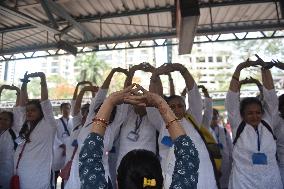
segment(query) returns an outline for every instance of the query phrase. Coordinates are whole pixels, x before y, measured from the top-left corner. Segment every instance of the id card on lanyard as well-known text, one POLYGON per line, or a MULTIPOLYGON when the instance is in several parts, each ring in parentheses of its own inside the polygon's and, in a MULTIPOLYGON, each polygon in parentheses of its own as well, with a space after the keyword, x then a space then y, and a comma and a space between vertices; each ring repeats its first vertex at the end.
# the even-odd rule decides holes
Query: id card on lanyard
POLYGON ((258 152, 257 153, 253 153, 252 156, 252 163, 255 165, 267 165, 267 157, 265 153, 261 153, 260 150, 261 142, 261 138, 257 127, 256 130, 255 130, 257 134, 257 148, 258 152))
POLYGON ((137 142, 139 138, 139 135, 140 127, 143 119, 144 118, 138 115, 137 116, 135 123, 135 127, 134 131, 130 131, 127 136, 128 139, 134 142, 137 142))

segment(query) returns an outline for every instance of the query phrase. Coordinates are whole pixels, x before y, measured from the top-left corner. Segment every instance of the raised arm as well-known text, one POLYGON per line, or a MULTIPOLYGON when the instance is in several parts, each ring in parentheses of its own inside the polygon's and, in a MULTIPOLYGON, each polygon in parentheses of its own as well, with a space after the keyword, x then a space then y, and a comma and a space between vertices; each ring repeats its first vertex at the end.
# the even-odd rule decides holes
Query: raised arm
POLYGON ((155 93, 161 96, 163 96, 163 88, 161 80, 158 74, 155 73, 155 70, 152 74, 151 79, 150 77, 150 82, 149 91, 153 93, 155 93))
POLYGON ((202 125, 206 127, 207 128, 211 127, 210 126, 213 115, 213 104, 212 99, 209 95, 208 90, 204 87, 206 86, 200 85, 198 87, 199 89, 200 87, 204 95, 204 111, 202 119, 202 125))
POLYGON ((90 86, 84 86, 81 90, 77 96, 75 103, 74 110, 73 108, 72 116, 74 116, 80 113, 81 105, 83 97, 85 93, 85 92, 89 91, 93 93, 92 94, 97 92, 98 91, 98 87, 90 86))
POLYGON ((78 82, 76 86, 74 91, 72 100, 74 100, 75 101, 77 97, 79 89, 79 86, 82 85, 86 85, 93 86, 93 84, 89 81, 81 81, 79 82, 78 82))
POLYGON ((21 79, 19 80, 23 83, 22 84, 20 91, 20 94, 19 105, 23 107, 24 106, 25 106, 28 101, 27 85, 28 82, 30 82, 27 72, 26 72, 23 79, 21 79))
MULTIPOLYGON (((126 74, 124 75, 128 76, 128 71, 125 69, 118 67, 116 68, 114 68, 112 69, 107 77, 101 87, 103 89, 108 89, 110 85, 111 79, 112 81, 113 76, 116 72, 120 72, 126 74)), ((132 78, 131 79, 132 81, 132 78)))
POLYGON ((35 77, 39 77, 41 81, 40 80, 41 90, 41 100, 42 102, 48 99, 48 91, 47 87, 46 78, 45 74, 42 72, 36 72, 34 73, 28 74, 28 77, 31 78, 35 77))
POLYGON ((129 73, 127 79, 125 81, 124 88, 125 88, 131 85, 132 84, 132 80, 134 75, 137 70, 140 70, 146 72, 153 72, 155 68, 151 65, 148 63, 144 63, 146 62, 142 63, 138 65, 136 65, 132 67, 129 69, 129 73))

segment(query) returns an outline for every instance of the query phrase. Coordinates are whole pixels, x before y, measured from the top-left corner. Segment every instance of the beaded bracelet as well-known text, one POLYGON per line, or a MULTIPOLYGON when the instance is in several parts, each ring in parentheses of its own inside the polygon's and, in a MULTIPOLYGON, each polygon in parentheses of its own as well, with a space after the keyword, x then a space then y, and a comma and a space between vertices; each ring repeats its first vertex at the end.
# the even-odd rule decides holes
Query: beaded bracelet
POLYGON ((105 126, 104 127, 106 128, 108 124, 108 121, 106 119, 100 118, 95 117, 93 120, 95 122, 100 122, 104 124, 105 126))
POLYGON ((166 124, 166 129, 168 129, 171 125, 172 123, 179 120, 180 119, 176 118, 170 121, 166 124))

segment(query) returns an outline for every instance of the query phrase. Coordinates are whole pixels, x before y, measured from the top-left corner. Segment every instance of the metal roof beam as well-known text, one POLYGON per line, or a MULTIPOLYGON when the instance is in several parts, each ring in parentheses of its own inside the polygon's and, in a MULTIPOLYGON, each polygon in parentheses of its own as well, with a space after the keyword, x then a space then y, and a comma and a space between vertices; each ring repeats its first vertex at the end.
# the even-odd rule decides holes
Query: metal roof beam
POLYGON ((250 4, 267 3, 275 3, 275 0, 230 0, 232 1, 227 1, 213 2, 201 3, 199 4, 200 8, 204 8, 225 6, 232 6, 239 5, 250 4))
POLYGON ((284 23, 280 23, 266 24, 261 23, 257 24, 248 25, 238 26, 229 26, 224 24, 224 26, 222 27, 214 26, 214 28, 213 29, 209 28, 210 26, 208 25, 208 28, 197 28, 197 30, 196 35, 200 35, 198 36, 204 35, 208 35, 212 34, 213 35, 217 33, 221 33, 225 34, 226 33, 230 33, 234 32, 235 33, 241 32, 256 31, 254 32, 261 31, 267 31, 283 29, 284 27, 284 23))
POLYGON ((12 9, 2 4, 0 4, 0 14, 5 15, 9 17, 16 17, 38 28, 40 28, 53 33, 55 34, 59 34, 60 32, 60 31, 53 28, 45 24, 38 21, 33 18, 18 11, 12 9))
MULTIPOLYGON (((169 7, 155 8, 139 10, 128 11, 124 11, 119 13, 112 13, 101 15, 94 15, 76 18, 75 17, 76 22, 82 23, 87 22, 94 21, 102 19, 116 18, 119 17, 133 16, 147 14, 155 13, 164 12, 174 11, 175 9, 174 5, 169 7)), ((34 26, 30 25, 23 25, 19 26, 0 29, 1 34, 2 33, 15 31, 34 28, 34 26)), ((62 24, 66 24, 66 20, 60 19, 62 20, 57 20, 58 25, 62 24)), ((47 24, 49 23, 44 23, 47 24)))
MULTIPOLYGON (((118 37, 112 38, 105 38, 86 42, 72 43, 70 44, 77 46, 83 46, 103 44, 112 43, 116 43, 128 41, 134 41, 147 40, 160 38, 162 39, 167 38, 171 38, 175 37, 176 33, 174 32, 165 32, 163 33, 156 33, 144 34, 132 36, 124 36, 117 38, 118 37)), ((26 47, 21 47, 5 50, 4 49, 0 52, 0 56, 12 54, 14 54, 26 52, 31 52, 35 50, 40 51, 53 49, 57 49, 57 48, 56 44, 48 44, 44 45, 38 45, 26 47)))
POLYGON ((54 28, 58 28, 57 22, 56 21, 52 13, 51 12, 50 7, 49 9, 48 2, 45 0, 40 0, 41 5, 50 21, 53 27, 54 28))
POLYGON ((57 15, 65 19, 69 22, 74 26, 79 29, 79 30, 83 35, 85 40, 93 40, 95 38, 91 32, 85 27, 82 25, 69 15, 69 13, 60 5, 56 3, 51 0, 42 0, 45 1, 50 9, 57 15))

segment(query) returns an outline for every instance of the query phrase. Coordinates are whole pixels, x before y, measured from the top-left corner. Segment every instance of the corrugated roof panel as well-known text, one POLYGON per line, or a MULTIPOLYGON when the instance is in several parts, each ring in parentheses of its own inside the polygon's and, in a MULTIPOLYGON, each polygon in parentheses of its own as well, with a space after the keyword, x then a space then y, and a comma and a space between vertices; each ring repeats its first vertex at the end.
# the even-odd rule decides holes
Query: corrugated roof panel
POLYGON ((145 4, 145 7, 152 8, 156 7, 155 6, 155 1, 153 0, 144 0, 145 4))
POLYGON ((5 42, 4 46, 8 44, 17 44, 21 46, 23 46, 31 44, 35 44, 35 39, 32 38, 34 37, 30 37, 29 34, 21 32, 12 32, 12 34, 6 35, 5 38, 8 39, 6 43, 5 42))
POLYGON ((84 26, 90 31, 91 31, 94 36, 99 38, 100 36, 100 24, 96 22, 92 22, 90 23, 83 23, 83 27, 84 26))
POLYGON ((134 4, 133 0, 122 0, 123 4, 124 3, 126 10, 136 10, 136 8, 134 4))
POLYGON ((102 26, 102 35, 103 39, 105 37, 112 37, 114 33, 111 28, 112 27, 108 25, 110 24, 103 23, 102 26))
POLYGON ((133 0, 134 5, 136 9, 141 10, 141 9, 145 9, 145 5, 143 0, 138 1, 140 0, 136 1, 138 0, 133 0))
POLYGON ((94 9, 92 3, 89 2, 89 0, 83 0, 85 1, 80 4, 81 6, 85 11, 85 15, 93 15, 94 13, 94 9))
POLYGON ((121 1, 122 0, 111 0, 112 4, 114 7, 116 11, 116 12, 125 11, 125 7, 124 9, 123 4, 121 1))
POLYGON ((27 23, 23 21, 23 20, 13 16, 14 17, 10 16, 8 18, 8 16, 0 14, 2 21, 1 19, 1 23, 7 25, 5 26, 9 27, 20 25, 25 24, 27 23))
POLYGON ((205 24, 210 23, 210 15, 209 8, 202 8, 204 9, 200 9, 200 13, 199 24, 201 25, 205 24))

